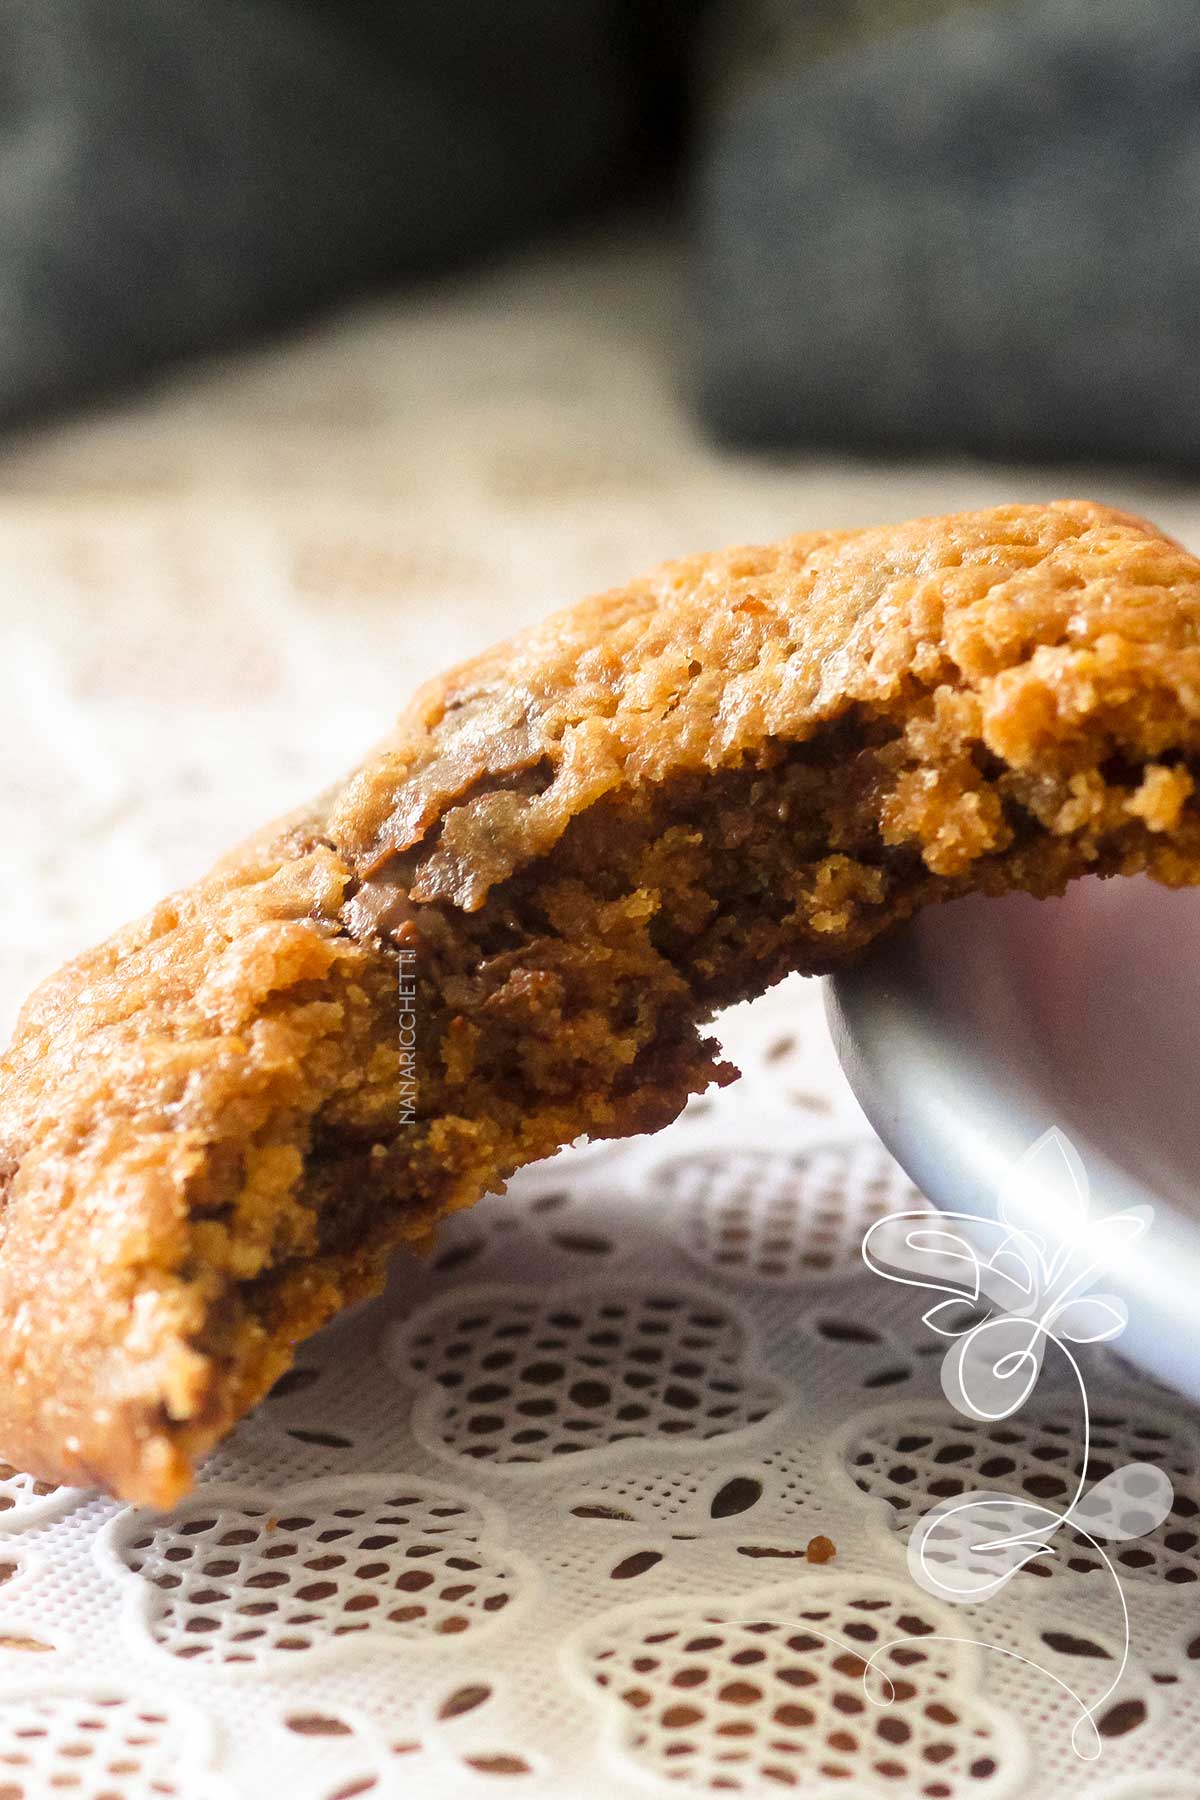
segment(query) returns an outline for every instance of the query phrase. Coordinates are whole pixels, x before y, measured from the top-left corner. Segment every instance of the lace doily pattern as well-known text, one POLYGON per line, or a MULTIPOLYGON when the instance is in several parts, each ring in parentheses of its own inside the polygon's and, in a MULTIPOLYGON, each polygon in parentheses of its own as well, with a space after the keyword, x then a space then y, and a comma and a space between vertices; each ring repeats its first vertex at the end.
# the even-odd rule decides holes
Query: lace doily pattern
POLYGON ((401 1646, 475 1633, 497 1622, 523 1588, 517 1569, 484 1541, 487 1526, 479 1508, 460 1495, 424 1483, 404 1484, 391 1477, 365 1478, 266 1491, 206 1486, 202 1496, 177 1509, 166 1526, 139 1512, 123 1515, 97 1545, 101 1557, 115 1573, 130 1576, 132 1632, 177 1659, 202 1659, 219 1668, 265 1667, 291 1657, 311 1664, 357 1634, 370 1632, 373 1650, 394 1639, 401 1646))
POLYGON ((1192 1594, 1200 1562, 1200 1425, 1188 1410, 1102 1349, 1087 1360, 1093 1407, 1088 1480, 1134 1460, 1163 1468, 1176 1490, 1172 1514, 1148 1536, 1110 1546, 1130 1610, 1132 1657, 1097 1717, 1103 1760, 1086 1766, 1072 1753, 1065 1691, 1106 1692, 1124 1641, 1093 1545, 1070 1531, 986 1608, 941 1606, 910 1580, 905 1531, 934 1502, 980 1487, 1052 1502, 1079 1478, 1083 1453, 1070 1388, 1047 1377, 1026 1410, 994 1427, 969 1426, 940 1396, 938 1355, 911 1296, 865 1271, 855 1240, 882 1208, 914 1204, 911 1189, 871 1137, 833 1064, 814 988, 795 981, 721 1026, 746 1080, 688 1110, 665 1135, 563 1154, 448 1226, 431 1258, 398 1262, 388 1293, 303 1347, 296 1366, 206 1466, 196 1493, 167 1517, 4 1475, 0 1519, 0 1797, 220 1800, 287 1786, 303 1800, 512 1791, 545 1796, 806 1792, 931 1800, 1020 1795, 1159 1800, 1200 1750, 1200 1640, 1192 1594))
POLYGON ((34 1478, 0 1461, 0 1533, 9 1530, 20 1530, 53 1518, 68 1510, 80 1497, 77 1490, 56 1486, 34 1478))
POLYGON ((837 1577, 772 1589, 751 1590, 734 1600, 616 1614, 582 1635, 577 1652, 582 1672, 606 1698, 613 1740, 631 1762, 660 1781, 703 1790, 758 1793, 775 1788, 815 1789, 827 1783, 851 1783, 846 1792, 878 1788, 934 1800, 955 1800, 965 1793, 1013 1794, 1026 1773, 1023 1743, 1013 1724, 979 1699, 974 1659, 958 1656, 944 1640, 954 1627, 942 1610, 877 1580, 837 1577))
POLYGON ((672 1288, 631 1294, 627 1287, 609 1286, 561 1290, 544 1299, 523 1290, 471 1289, 451 1306, 423 1310, 394 1342, 393 1358, 425 1378, 413 1410, 413 1428, 422 1441, 458 1461, 487 1461, 510 1467, 568 1455, 597 1458, 614 1445, 631 1442, 707 1441, 746 1430, 762 1421, 779 1403, 779 1389, 746 1365, 744 1336, 730 1311, 699 1290, 672 1288))
POLYGON ((101 1686, 47 1686, 6 1692, 0 1702, 0 1793, 8 1800, 43 1800, 52 1793, 74 1800, 105 1800, 118 1795, 134 1800, 220 1800, 230 1792, 223 1783, 204 1771, 212 1748, 212 1732, 199 1711, 165 1705, 151 1692, 101 1686))
POLYGON ((859 1138, 815 1146, 804 1153, 731 1147, 663 1162, 652 1178, 689 1254, 707 1270, 761 1284, 793 1287, 841 1275, 858 1265, 863 1237, 869 1226, 888 1212, 920 1204, 920 1197, 878 1144, 859 1138))
MULTIPOLYGON (((1093 1422, 1087 1456, 1077 1436, 1078 1417, 1068 1406, 1057 1409, 1032 1403, 1018 1415, 989 1426, 973 1426, 948 1408, 894 1410, 856 1429, 846 1451, 846 1466, 859 1489, 885 1502, 897 1530, 909 1526, 930 1503, 985 1488, 1052 1505, 1066 1504, 1082 1475, 1090 1482, 1101 1481, 1129 1462, 1148 1463, 1168 1471, 1175 1489, 1171 1513, 1163 1524, 1107 1551, 1124 1577, 1186 1587, 1200 1580, 1200 1504, 1195 1433, 1160 1410, 1148 1410, 1144 1397, 1112 1398, 1093 1422)), ((1100 1573, 1104 1565, 1096 1545, 1082 1532, 1068 1530, 1065 1547, 1053 1556, 1035 1557, 1020 1570, 1021 1577, 1100 1573)))

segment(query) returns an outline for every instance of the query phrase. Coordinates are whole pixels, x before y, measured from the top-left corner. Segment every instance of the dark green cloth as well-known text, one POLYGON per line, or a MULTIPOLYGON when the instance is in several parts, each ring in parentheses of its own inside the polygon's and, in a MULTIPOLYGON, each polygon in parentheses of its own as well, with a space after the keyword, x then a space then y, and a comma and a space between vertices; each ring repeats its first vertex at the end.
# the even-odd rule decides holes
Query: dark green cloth
POLYGON ((698 121, 684 152, 693 266, 691 382, 701 416, 724 439, 750 446, 834 445, 1196 463, 1200 455, 1200 5, 1188 0, 590 0, 0 0, 0 421, 19 418, 136 377, 168 358, 235 341, 324 299, 493 254, 617 196, 668 168, 690 98, 698 121))
POLYGON ((228 341, 320 300, 383 277, 420 273, 496 251, 625 189, 657 156, 678 107, 677 49, 688 0, 299 0, 0 0, 0 417, 23 414, 127 378, 171 356, 228 341))
POLYGON ((1192 466, 1200 462, 1200 9, 1195 0, 1035 0, 1034 4, 976 7, 812 63, 763 56, 711 122, 696 179, 698 386, 703 414, 723 437, 749 446, 844 445, 912 451, 952 447, 994 455, 1148 460, 1192 466))

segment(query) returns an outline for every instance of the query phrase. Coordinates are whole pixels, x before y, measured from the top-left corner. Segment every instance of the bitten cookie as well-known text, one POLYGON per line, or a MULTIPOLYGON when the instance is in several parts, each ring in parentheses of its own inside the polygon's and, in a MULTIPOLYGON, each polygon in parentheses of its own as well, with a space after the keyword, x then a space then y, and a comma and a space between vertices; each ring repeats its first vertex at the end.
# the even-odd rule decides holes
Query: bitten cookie
POLYGON ((33 1472, 165 1506, 187 1489, 195 1463, 276 1380, 299 1341, 348 1302, 377 1290, 398 1244, 426 1240, 436 1221, 582 1133, 613 1137, 665 1124, 692 1093, 733 1076, 702 1029, 716 1008, 760 991, 787 971, 832 969, 923 904, 971 891, 1057 893, 1074 874, 1146 871, 1170 884, 1200 881, 1200 563, 1146 524, 1083 502, 981 512, 856 533, 819 534, 684 560, 566 612, 421 690, 389 738, 335 794, 231 856, 205 879, 60 972, 28 1001, 0 1075, 0 1455, 33 1472))

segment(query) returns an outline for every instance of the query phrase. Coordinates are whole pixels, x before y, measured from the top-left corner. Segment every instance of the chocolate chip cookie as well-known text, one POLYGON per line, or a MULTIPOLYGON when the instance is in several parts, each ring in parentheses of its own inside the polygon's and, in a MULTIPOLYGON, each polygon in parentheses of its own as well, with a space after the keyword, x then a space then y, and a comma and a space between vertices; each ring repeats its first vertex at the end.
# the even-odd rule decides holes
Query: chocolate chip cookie
POLYGON ((760 991, 788 971, 831 970, 927 903, 972 891, 1056 894, 1075 874, 1147 872, 1171 885, 1200 881, 1200 563, 1149 525, 1089 503, 1020 506, 691 557, 567 611, 422 689, 383 744, 333 794, 237 851, 202 881, 68 966, 29 999, 0 1075, 0 1455, 39 1474, 166 1506, 186 1490, 199 1459, 285 1370, 299 1340, 352 1300, 378 1290, 397 1246, 426 1244, 438 1220, 570 1140, 654 1130, 708 1083, 734 1078, 703 1027, 718 1008, 760 991))

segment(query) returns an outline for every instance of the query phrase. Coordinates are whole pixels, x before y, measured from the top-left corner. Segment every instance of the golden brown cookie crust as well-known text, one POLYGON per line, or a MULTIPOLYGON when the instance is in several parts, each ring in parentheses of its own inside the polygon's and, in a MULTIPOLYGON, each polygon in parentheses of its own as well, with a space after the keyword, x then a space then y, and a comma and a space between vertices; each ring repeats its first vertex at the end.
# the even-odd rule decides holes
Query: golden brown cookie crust
POLYGON ((795 969, 833 968, 923 903, 971 890, 1057 892, 1073 874, 1148 871, 1169 883, 1200 881, 1200 563, 1149 525, 1085 502, 1001 509, 690 558, 568 611, 421 690, 390 737, 340 790, 227 858, 210 876, 45 983, 27 1004, 0 1075, 0 1455, 47 1478, 97 1483, 128 1497, 167 1505, 187 1487, 195 1461, 273 1383, 301 1338, 348 1301, 378 1288, 395 1245, 426 1238, 435 1220, 581 1132, 609 1136, 656 1127, 724 1069, 699 1029, 715 1009, 795 969), (419 1049, 406 1053, 399 1015, 416 1012, 419 1049))

